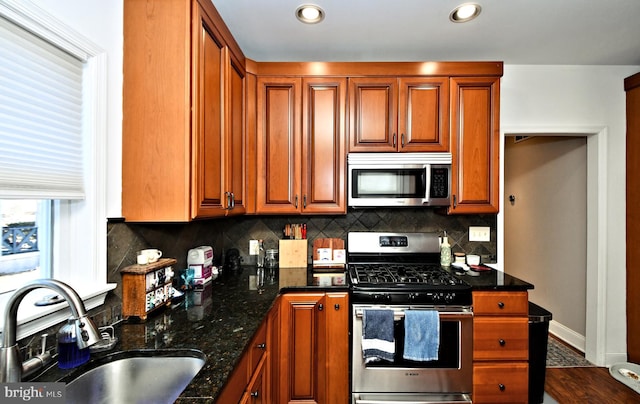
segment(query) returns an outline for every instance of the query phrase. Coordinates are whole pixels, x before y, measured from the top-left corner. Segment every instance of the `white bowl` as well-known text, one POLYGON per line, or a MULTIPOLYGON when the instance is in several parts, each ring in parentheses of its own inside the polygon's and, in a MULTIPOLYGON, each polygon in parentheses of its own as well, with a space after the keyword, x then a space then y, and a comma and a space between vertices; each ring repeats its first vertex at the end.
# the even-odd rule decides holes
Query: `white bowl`
POLYGON ((478 255, 468 255, 470 254, 466 255, 466 261, 468 265, 479 265, 480 263, 480 256, 478 255))

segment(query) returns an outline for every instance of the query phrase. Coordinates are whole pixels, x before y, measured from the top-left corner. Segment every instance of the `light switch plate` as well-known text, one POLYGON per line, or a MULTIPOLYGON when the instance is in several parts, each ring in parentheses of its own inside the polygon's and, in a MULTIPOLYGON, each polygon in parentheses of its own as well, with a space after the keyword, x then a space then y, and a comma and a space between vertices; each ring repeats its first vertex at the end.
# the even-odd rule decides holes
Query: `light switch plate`
POLYGON ((249 243, 249 255, 258 255, 259 253, 259 245, 258 240, 250 240, 249 243))
POLYGON ((480 226, 469 226, 469 241, 486 242, 490 242, 490 227, 480 226))

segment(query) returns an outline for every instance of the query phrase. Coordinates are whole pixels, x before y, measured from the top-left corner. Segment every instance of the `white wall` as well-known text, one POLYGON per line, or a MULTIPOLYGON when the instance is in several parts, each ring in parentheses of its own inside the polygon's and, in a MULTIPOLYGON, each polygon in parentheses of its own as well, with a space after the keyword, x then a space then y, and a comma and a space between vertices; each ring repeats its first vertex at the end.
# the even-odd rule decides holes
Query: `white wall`
MULTIPOLYGON (((567 132, 574 132, 576 128, 604 128, 607 142, 603 145, 606 162, 605 175, 608 189, 601 189, 605 194, 602 205, 605 209, 605 236, 604 251, 600 251, 600 258, 606 270, 606 279, 597 279, 603 285, 604 321, 598 331, 605 354, 601 360, 607 362, 626 355, 625 264, 625 94, 623 84, 624 78, 639 71, 640 66, 529 66, 510 65, 505 67, 501 90, 501 131, 517 132, 519 128, 536 129, 544 133, 546 127, 557 133, 560 128, 567 128, 567 132)), ((591 216, 587 220, 596 220, 591 216)), ((596 299, 591 295, 587 299, 596 299)))
MULTIPOLYGON (((507 65, 502 82, 501 101, 501 127, 607 127, 608 139, 606 146, 608 161, 607 229, 606 235, 608 250, 605 258, 608 274, 606 290, 607 318, 606 332, 607 352, 626 352, 625 333, 625 175, 625 96, 623 88, 623 78, 640 71, 640 66, 531 66, 507 65)), ((31 0, 35 3, 107 51, 108 55, 108 168, 107 217, 121 217, 122 54, 123 0, 31 0)))
POLYGON ((121 181, 122 97, 123 26, 123 0, 30 0, 35 4, 106 51, 108 60, 107 107, 107 149, 108 172, 107 177, 107 217, 121 217, 121 181))

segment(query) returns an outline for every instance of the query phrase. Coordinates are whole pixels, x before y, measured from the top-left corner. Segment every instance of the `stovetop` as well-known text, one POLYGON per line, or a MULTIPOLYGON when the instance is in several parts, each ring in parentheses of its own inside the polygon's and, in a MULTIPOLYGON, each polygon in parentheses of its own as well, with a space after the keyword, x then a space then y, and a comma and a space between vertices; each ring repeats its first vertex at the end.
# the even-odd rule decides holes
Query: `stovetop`
POLYGON ((391 233, 357 232, 348 234, 348 269, 353 301, 359 303, 409 304, 413 303, 441 305, 471 305, 471 286, 439 265, 438 235, 431 233, 391 233))
POLYGON ((467 284, 443 269, 439 265, 433 264, 413 264, 391 263, 354 263, 349 266, 349 269, 352 285, 367 285, 371 286, 378 285, 395 286, 402 287, 406 285, 411 285, 429 287, 448 286, 455 287, 467 284))

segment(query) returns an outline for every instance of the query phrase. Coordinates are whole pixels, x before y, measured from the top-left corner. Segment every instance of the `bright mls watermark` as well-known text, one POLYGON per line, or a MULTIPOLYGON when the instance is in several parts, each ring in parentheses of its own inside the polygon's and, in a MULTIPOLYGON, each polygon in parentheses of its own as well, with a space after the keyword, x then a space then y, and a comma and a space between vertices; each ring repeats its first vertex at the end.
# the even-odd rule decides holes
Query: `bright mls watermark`
POLYGON ((37 383, 4 383, 0 384, 0 402, 4 404, 30 403, 31 404, 64 404, 66 387, 65 383, 37 383))

